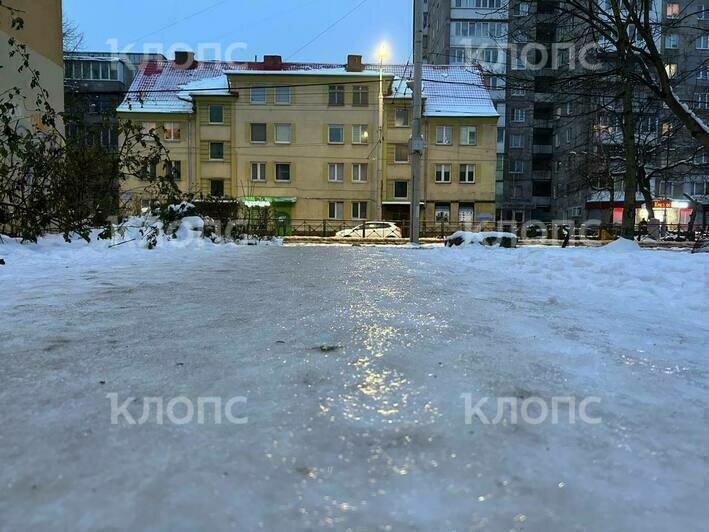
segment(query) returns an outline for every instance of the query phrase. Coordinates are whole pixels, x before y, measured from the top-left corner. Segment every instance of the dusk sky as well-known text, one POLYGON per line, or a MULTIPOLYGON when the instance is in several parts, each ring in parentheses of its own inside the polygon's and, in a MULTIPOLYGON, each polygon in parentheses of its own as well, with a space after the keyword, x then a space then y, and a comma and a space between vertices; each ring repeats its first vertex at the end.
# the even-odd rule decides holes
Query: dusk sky
MULTIPOLYGON (((205 43, 220 43, 222 58, 231 46, 230 59, 248 60, 268 54, 280 54, 286 60, 307 61, 344 62, 348 53, 362 54, 369 61, 374 61, 373 55, 378 43, 385 39, 391 46, 391 62, 407 62, 410 56, 412 13, 410 0, 291 0, 205 0, 188 2, 183 0, 103 0, 98 8, 96 0, 64 0, 64 15, 79 25, 84 35, 84 49, 88 51, 111 50, 109 39, 116 39, 120 51, 132 43, 137 43, 131 51, 142 51, 145 44, 163 44, 165 52, 188 45, 196 50, 205 43), (345 17, 322 35, 318 35, 344 16, 345 17)), ((211 59, 214 53, 207 53, 205 59, 211 59)))

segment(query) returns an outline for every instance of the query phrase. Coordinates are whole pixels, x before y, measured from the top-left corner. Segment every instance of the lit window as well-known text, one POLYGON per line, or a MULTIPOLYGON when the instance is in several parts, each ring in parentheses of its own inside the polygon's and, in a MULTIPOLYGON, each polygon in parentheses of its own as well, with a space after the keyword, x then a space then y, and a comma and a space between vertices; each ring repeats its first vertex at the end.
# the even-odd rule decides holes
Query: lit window
POLYGON ((354 125, 352 128, 352 144, 367 144, 369 140, 368 127, 367 125, 354 125))
POLYGON ((164 133, 164 140, 169 141, 181 141, 181 124, 176 122, 168 122, 163 125, 164 133))

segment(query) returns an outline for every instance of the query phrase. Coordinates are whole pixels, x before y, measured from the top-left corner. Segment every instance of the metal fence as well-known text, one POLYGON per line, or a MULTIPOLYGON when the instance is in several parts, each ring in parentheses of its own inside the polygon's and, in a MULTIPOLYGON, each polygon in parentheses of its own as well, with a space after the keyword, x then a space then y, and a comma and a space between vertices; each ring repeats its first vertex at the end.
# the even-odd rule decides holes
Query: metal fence
MULTIPOLYGON (((621 234, 621 224, 569 224, 534 222, 521 223, 504 221, 464 222, 454 223, 446 221, 421 220, 420 225, 420 236, 424 238, 443 239, 458 231, 482 232, 487 231, 499 231, 516 234, 520 240, 541 239, 564 240, 568 231, 571 239, 612 240, 621 234)), ((267 218, 236 220, 232 225, 232 232, 264 237, 269 236, 335 237, 372 238, 373 229, 371 225, 379 222, 352 221, 325 219, 293 219, 281 217, 269 217, 267 218)), ((686 224, 663 224, 652 228, 640 223, 635 229, 636 238, 646 237, 664 241, 694 241, 709 238, 709 226, 695 225, 692 229, 686 224)), ((390 220, 382 223, 392 223, 395 227, 379 227, 373 237, 384 238, 410 238, 410 222, 406 220, 390 220)))

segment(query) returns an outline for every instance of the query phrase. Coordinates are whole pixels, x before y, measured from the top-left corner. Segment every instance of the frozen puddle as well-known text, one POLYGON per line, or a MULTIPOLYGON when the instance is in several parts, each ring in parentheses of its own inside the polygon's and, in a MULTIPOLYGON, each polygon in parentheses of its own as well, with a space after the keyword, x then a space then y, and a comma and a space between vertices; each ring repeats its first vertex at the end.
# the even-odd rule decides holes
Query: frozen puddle
POLYGON ((366 530, 695 530, 705 527, 708 389, 706 279, 709 256, 664 252, 611 253, 587 249, 523 249, 517 250, 312 247, 247 247, 148 251, 15 253, 0 270, 1 427, 0 445, 0 526, 6 530, 57 529, 275 530, 324 528, 366 530), (143 398, 221 398, 243 397, 232 412, 247 423, 215 422, 209 409, 204 423, 157 423, 154 414, 143 424, 111 423, 110 394, 139 398, 127 410, 136 421, 143 412, 143 398), (498 412, 495 404, 528 404, 535 421, 560 397, 590 398, 587 414, 598 422, 569 421, 569 408, 560 406, 558 423, 513 421, 510 410, 498 412), (472 403, 489 398, 481 410, 488 419, 467 415, 465 393, 472 403))

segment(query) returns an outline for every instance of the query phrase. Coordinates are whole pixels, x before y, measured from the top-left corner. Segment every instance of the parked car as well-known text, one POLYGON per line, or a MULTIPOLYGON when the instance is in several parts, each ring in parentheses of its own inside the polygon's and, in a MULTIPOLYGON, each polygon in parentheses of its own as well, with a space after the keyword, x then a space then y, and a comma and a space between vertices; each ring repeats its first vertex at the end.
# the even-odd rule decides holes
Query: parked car
POLYGON ((402 238, 401 230, 396 224, 389 222, 380 222, 368 222, 353 228, 340 231, 334 235, 338 238, 359 238, 371 239, 402 238))

